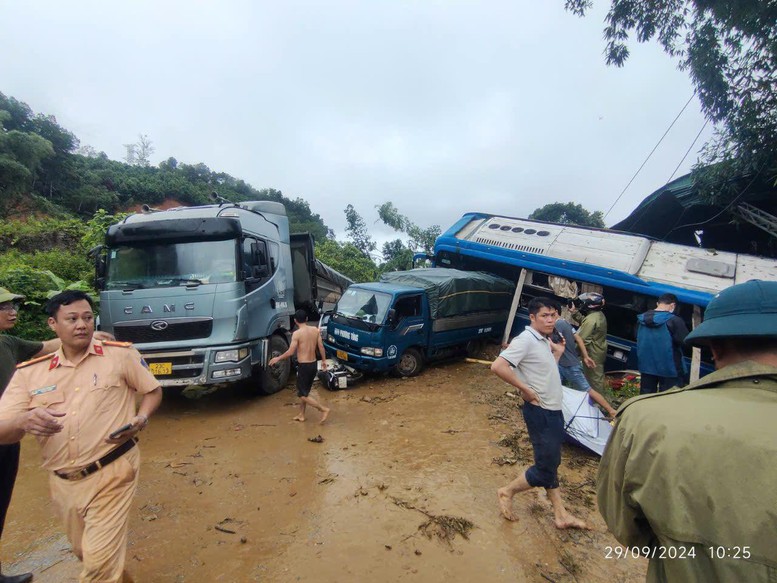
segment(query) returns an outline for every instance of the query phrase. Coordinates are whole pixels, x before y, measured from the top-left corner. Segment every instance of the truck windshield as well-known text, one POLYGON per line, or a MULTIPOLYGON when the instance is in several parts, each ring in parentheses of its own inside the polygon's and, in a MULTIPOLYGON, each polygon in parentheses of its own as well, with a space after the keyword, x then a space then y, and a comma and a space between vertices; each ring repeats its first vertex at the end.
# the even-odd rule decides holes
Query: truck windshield
POLYGON ((360 320, 367 322, 380 324, 384 321, 386 314, 391 302, 391 297, 389 294, 356 288, 348 288, 338 302, 336 311, 339 315, 360 320))
POLYGON ((168 287, 233 282, 237 281, 236 240, 221 241, 171 243, 137 246, 121 246, 110 249, 108 253, 106 284, 106 289, 136 289, 152 287, 168 287))

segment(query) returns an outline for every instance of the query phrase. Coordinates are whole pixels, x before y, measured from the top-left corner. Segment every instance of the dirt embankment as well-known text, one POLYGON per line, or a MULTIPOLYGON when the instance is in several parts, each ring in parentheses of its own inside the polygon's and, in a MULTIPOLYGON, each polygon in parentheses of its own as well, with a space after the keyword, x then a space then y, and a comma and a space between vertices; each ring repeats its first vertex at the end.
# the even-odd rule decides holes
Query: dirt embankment
MULTIPOLYGON (((571 446, 564 449, 561 476, 562 491, 571 511, 589 521, 591 531, 557 531, 545 492, 528 492, 515 499, 518 522, 506 522, 499 514, 495 491, 531 463, 531 449, 515 398, 506 395, 509 389, 482 365, 460 362, 430 368, 410 381, 378 377, 347 391, 318 393, 333 410, 329 422, 319 427, 317 411, 309 411, 306 424, 293 422, 297 401, 291 387, 274 396, 251 400, 231 392, 214 393, 196 401, 168 399, 142 436, 143 471, 131 524, 128 567, 138 582, 226 582, 497 581, 611 582, 644 580, 646 561, 630 559, 606 560, 606 547, 615 545, 596 509, 594 482, 598 457, 571 446)), ((3 564, 8 573, 32 568, 39 583, 76 580, 79 569, 48 506, 46 476, 38 468, 38 446, 28 438, 23 445, 23 462, 4 537, 3 564)))

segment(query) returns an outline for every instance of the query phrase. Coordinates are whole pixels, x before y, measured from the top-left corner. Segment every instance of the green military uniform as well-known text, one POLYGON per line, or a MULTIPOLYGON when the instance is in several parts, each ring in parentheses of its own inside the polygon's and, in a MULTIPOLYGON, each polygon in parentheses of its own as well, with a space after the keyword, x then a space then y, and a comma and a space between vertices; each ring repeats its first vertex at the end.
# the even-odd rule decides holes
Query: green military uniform
POLYGON ((581 318, 578 314, 574 314, 576 320, 581 322, 577 333, 584 342, 589 356, 596 363, 596 367, 592 369, 586 366, 581 367, 591 387, 599 392, 603 391, 605 386, 604 365, 607 354, 607 321, 605 316, 600 310, 589 312, 586 316, 581 318))
POLYGON ((631 399, 618 410, 617 422, 598 471, 598 506, 611 532, 624 546, 649 547, 656 557, 650 560, 647 581, 774 583, 777 579, 777 462, 777 368, 749 361, 725 367, 686 387, 631 399), (685 558, 658 558, 669 554, 668 547, 675 546, 685 558))
POLYGON ((43 346, 43 342, 31 341, 25 340, 4 334, 0 334, 0 395, 2 394, 15 371, 16 365, 31 358, 42 350, 43 346))

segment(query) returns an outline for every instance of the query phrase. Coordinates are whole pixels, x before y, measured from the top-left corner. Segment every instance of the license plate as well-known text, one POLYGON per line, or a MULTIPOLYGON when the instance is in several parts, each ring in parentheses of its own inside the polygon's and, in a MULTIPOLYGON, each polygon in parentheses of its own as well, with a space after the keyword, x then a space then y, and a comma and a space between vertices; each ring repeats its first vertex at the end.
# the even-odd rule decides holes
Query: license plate
POLYGON ((336 353, 337 358, 341 360, 347 361, 348 359, 348 353, 344 351, 340 350, 337 350, 336 353))
POLYGON ((172 374, 172 362, 163 362, 161 363, 149 363, 149 368, 151 373, 155 375, 168 375, 172 374))

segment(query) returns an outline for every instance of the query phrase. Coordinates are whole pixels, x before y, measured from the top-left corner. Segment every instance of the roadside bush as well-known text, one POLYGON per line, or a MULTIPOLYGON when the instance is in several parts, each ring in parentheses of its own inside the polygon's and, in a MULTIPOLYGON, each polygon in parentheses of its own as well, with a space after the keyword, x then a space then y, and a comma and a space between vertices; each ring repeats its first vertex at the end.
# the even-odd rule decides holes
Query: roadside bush
POLYGON ((13 250, 1 255, 6 270, 8 266, 27 266, 37 270, 50 271, 65 280, 70 281, 82 280, 91 282, 94 276, 94 268, 92 263, 80 249, 68 252, 60 250, 37 251, 31 254, 13 250))

